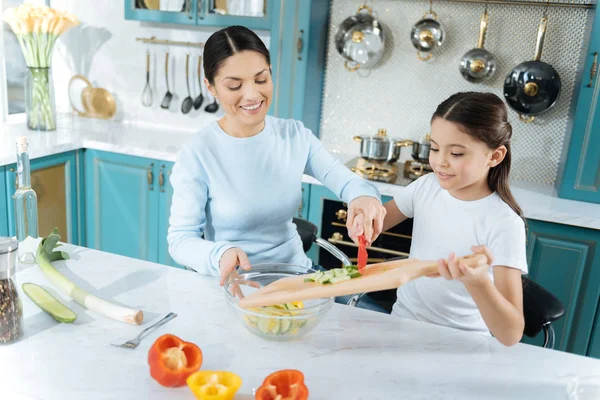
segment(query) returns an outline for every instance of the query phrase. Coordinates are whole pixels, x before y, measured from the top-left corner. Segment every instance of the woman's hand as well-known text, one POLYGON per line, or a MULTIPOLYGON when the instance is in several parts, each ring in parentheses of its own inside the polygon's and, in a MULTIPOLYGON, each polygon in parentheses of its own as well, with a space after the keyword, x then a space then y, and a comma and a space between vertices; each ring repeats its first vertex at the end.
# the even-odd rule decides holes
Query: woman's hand
POLYGON ((493 261, 493 256, 487 247, 483 245, 472 247, 473 252, 477 254, 481 254, 485 255, 488 261, 486 265, 475 267, 469 267, 456 259, 456 255, 452 252, 450 255, 447 262, 443 259, 438 260, 438 270, 439 274, 448 280, 456 279, 464 283, 476 283, 485 280, 489 280, 489 269, 493 261))
POLYGON ((220 285, 223 286, 226 276, 239 265, 242 269, 249 270, 251 266, 247 256, 241 249, 237 248, 231 248, 224 252, 222 256, 219 264, 220 276, 220 285))
POLYGON ((382 232, 384 218, 386 214, 386 210, 378 199, 368 196, 362 196, 356 198, 350 202, 348 209, 347 220, 346 224, 349 236, 355 243, 359 243, 357 237, 364 234, 369 246, 382 232))

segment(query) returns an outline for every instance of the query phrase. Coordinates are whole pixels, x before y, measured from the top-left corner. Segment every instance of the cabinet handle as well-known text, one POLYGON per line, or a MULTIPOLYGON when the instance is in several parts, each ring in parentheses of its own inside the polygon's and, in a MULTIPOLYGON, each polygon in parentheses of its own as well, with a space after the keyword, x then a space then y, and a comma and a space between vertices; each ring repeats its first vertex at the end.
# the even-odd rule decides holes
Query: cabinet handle
POLYGON ((153 180, 154 178, 152 170, 154 166, 154 163, 151 163, 149 167, 147 169, 147 181, 149 186, 149 190, 152 191, 154 190, 153 185, 153 180))
POLYGON ((165 165, 163 165, 160 167, 159 178, 159 182, 160 192, 165 192, 164 187, 164 171, 165 165))
POLYGON ((335 214, 337 216, 338 220, 345 222, 347 221, 347 211, 343 209, 339 209, 335 214))
MULTIPOLYGON (((188 17, 188 19, 192 20, 191 8, 191 4, 192 0, 186 0, 186 13, 188 17)), ((202 0, 197 0, 200 1, 202 0)))
POLYGON ((303 41, 303 38, 302 38, 304 30, 300 30, 299 32, 299 36, 297 40, 297 53, 298 60, 302 60, 303 41))
POLYGON ((598 67, 597 61, 598 59, 598 52, 594 52, 594 60, 591 67, 590 74, 590 80, 587 86, 589 88, 593 87, 592 86, 593 80, 594 80, 597 73, 598 67))
POLYGON ((15 180, 14 187, 16 191, 18 188, 18 173, 14 168, 10 168, 10 172, 14 172, 15 174, 15 180))
MULTIPOLYGON (((342 240, 344 235, 336 231, 328 241, 335 244, 345 245, 351 247, 358 248, 358 245, 352 242, 342 240)), ((367 250, 377 251, 377 252, 394 255, 399 256, 403 256, 407 257, 410 255, 407 253, 376 247, 369 246, 371 247, 367 247, 367 250)))

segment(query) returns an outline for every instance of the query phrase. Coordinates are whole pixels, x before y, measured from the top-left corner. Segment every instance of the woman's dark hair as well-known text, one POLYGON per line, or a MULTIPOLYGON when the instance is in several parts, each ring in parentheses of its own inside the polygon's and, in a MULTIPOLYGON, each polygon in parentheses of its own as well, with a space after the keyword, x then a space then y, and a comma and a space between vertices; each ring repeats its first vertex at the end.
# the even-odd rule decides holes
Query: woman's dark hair
POLYGON ((432 123, 435 118, 442 118, 448 121, 453 122, 461 126, 463 132, 483 142, 491 149, 496 149, 501 146, 505 146, 507 150, 505 157, 501 163, 490 169, 487 180, 490 190, 497 192, 501 199, 510 206, 512 210, 524 219, 522 210, 512 195, 509 185, 509 176, 511 165, 511 150, 510 141, 512 134, 512 127, 508 120, 508 113, 504 102, 497 96, 491 93, 469 92, 455 93, 440 104, 432 116, 432 123))
POLYGON ((268 50, 260 38, 251 30, 242 26, 230 26, 216 32, 211 35, 204 45, 203 60, 204 73, 206 78, 212 86, 219 69, 228 57, 242 51, 255 51, 263 55, 268 65, 270 65, 270 55, 268 50))

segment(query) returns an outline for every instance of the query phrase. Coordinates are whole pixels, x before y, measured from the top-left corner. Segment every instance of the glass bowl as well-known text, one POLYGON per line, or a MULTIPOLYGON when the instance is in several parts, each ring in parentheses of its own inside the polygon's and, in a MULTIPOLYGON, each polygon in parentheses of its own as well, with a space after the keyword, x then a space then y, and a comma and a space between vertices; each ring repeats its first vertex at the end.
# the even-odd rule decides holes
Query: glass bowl
POLYGON ((262 287, 283 278, 297 275, 318 272, 312 269, 298 265, 278 263, 256 264, 249 270, 238 269, 233 271, 226 277, 224 285, 226 301, 236 318, 247 330, 264 339, 276 341, 287 341, 296 339, 305 335, 313 329, 331 308, 334 302, 334 297, 309 300, 272 306, 244 309, 238 304, 241 297, 245 297, 262 287))

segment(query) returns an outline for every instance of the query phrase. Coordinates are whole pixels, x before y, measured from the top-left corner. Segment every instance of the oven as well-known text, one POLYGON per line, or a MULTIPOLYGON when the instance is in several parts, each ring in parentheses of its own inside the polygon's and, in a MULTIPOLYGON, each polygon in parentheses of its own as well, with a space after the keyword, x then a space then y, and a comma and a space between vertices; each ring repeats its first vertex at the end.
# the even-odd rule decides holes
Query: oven
MULTIPOLYGON (((322 198, 322 209, 320 237, 333 244, 348 256, 353 263, 357 262, 358 246, 349 238, 346 227, 347 205, 341 201, 322 198)), ((408 258, 412 237, 413 219, 408 219, 402 223, 381 234, 367 249, 368 253, 368 263, 375 263, 391 259, 408 258)), ((371 297, 390 311, 396 297, 396 289, 370 293, 371 297)), ((324 249, 319 248, 318 255, 318 264, 327 269, 337 268, 341 266, 341 262, 324 249)))

